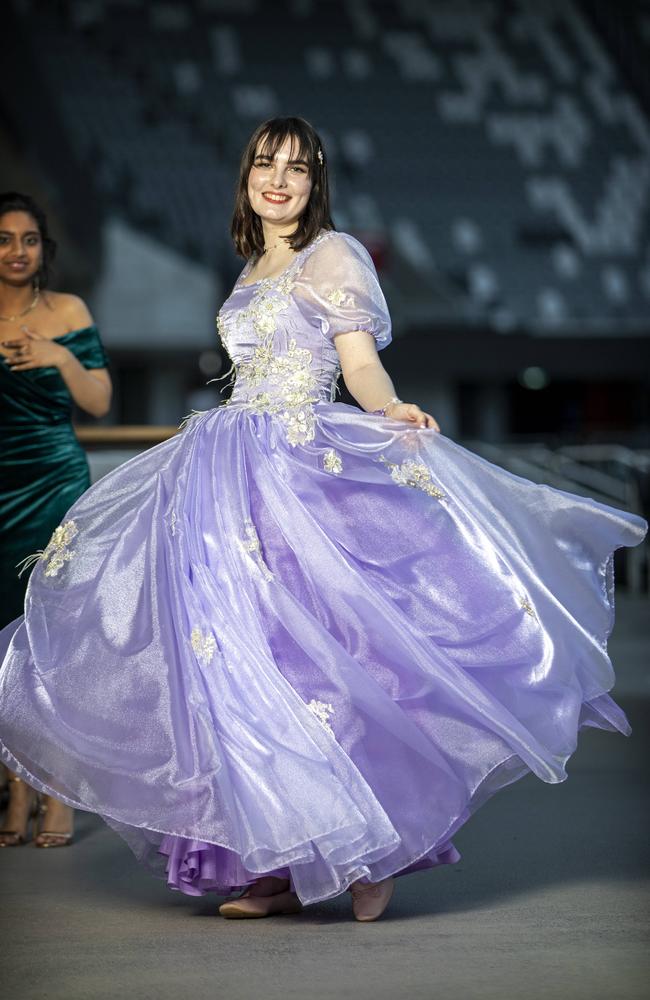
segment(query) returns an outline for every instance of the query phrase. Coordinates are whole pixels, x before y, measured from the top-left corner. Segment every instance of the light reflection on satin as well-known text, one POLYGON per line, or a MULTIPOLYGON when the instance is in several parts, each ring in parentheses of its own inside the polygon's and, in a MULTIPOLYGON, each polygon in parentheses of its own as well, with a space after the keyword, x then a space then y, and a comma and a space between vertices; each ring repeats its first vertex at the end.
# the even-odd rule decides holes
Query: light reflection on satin
MULTIPOLYGON (((333 896, 359 877, 374 881, 409 868, 457 861, 450 837, 493 792, 531 771, 546 782, 561 782, 581 725, 629 733, 625 715, 607 694, 615 680, 605 644, 613 623, 612 551, 642 540, 646 524, 633 515, 517 478, 432 431, 420 431, 326 400, 337 357, 319 321, 311 324, 287 294, 283 307, 258 315, 278 323, 278 350, 300 330, 313 360, 320 398, 309 406, 302 444, 288 441, 299 422, 261 411, 258 360, 228 406, 192 417, 181 435, 137 457, 95 485, 66 515, 78 528, 62 570, 50 579, 38 565, 30 580, 25 617, 0 633, 0 712, 3 760, 33 785, 104 817, 145 861, 183 892, 228 891, 266 872, 285 872, 305 903, 333 896), (431 496, 403 471, 421 466, 444 497, 431 496), (325 456, 333 450, 338 472, 327 471, 325 456), (329 706, 326 725, 311 708, 329 706)), ((388 338, 385 305, 371 272, 335 297, 383 342, 388 338)), ((252 331, 226 316, 230 351, 250 357, 252 331)), ((245 311, 255 291, 239 286, 230 301, 233 312, 245 311)), ((327 336, 352 319, 330 314, 327 336)))
POLYGON ((1 633, 10 648, 1 677, 2 736, 7 764, 76 806, 101 813, 124 834, 139 855, 154 862, 162 834, 221 845, 225 851, 167 842, 177 882, 187 891, 241 884, 260 872, 287 868, 304 901, 333 895, 355 877, 381 878, 420 859, 455 860, 448 838, 479 802, 529 769, 546 781, 561 781, 581 724, 628 732, 624 716, 606 694, 614 680, 604 645, 613 620, 607 566, 612 547, 641 539, 640 520, 589 501, 517 480, 434 432, 408 430, 340 404, 319 404, 316 441, 301 450, 288 447, 273 422, 235 405, 194 418, 182 435, 141 456, 98 485, 69 511, 79 530, 66 581, 45 579, 39 566, 29 587, 29 625, 1 633), (406 454, 425 460, 448 497, 439 501, 394 483, 382 464, 371 460, 379 451, 397 463, 406 454), (253 518, 271 578, 267 580, 241 544, 246 520, 253 518), (189 636, 197 623, 217 640, 214 657, 205 665, 194 655, 189 636), (343 472, 335 477, 319 470, 319 454, 333 446, 343 457, 343 472), (306 706, 313 698, 332 705, 335 740, 306 706), (524 592, 535 608, 535 620, 519 606, 524 592))

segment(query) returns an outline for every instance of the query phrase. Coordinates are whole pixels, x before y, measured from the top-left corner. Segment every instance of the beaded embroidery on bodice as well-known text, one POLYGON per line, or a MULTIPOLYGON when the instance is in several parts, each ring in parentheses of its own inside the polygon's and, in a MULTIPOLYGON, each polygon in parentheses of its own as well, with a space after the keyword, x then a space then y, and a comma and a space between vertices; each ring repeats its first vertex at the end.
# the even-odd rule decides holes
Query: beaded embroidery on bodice
POLYGON ((221 341, 233 362, 236 378, 230 404, 243 406, 255 412, 273 414, 284 424, 288 443, 294 446, 314 439, 314 404, 333 399, 340 368, 335 347, 323 335, 320 327, 306 320, 295 292, 296 281, 307 258, 316 247, 335 234, 326 231, 297 255, 295 259, 278 277, 263 279, 248 285, 243 283, 251 267, 246 267, 216 319, 221 341))

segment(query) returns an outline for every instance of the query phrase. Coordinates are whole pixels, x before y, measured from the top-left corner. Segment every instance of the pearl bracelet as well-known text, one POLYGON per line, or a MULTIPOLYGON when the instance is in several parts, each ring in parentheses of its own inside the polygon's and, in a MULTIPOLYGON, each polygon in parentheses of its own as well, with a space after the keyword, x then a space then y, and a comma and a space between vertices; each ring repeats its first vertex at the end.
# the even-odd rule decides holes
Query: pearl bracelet
POLYGON ((403 402, 402 400, 395 396, 394 396, 385 404, 383 408, 378 410, 372 411, 372 415, 376 415, 384 417, 386 416, 386 411, 388 407, 394 404, 399 404, 403 402))

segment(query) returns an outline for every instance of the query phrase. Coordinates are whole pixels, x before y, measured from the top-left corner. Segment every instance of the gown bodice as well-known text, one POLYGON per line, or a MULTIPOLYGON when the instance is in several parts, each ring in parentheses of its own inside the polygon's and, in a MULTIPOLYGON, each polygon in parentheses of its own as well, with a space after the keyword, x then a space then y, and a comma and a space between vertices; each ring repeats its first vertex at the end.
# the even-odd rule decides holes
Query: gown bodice
POLYGON ((248 284, 246 280, 254 261, 247 264, 219 314, 217 322, 221 340, 234 364, 236 380, 230 403, 257 412, 275 414, 285 427, 288 442, 293 445, 306 443, 314 438, 314 404, 332 400, 340 370, 333 338, 338 334, 364 330, 373 335, 379 348, 390 343, 390 319, 370 256, 360 243, 346 234, 326 230, 300 252, 280 275, 248 284))

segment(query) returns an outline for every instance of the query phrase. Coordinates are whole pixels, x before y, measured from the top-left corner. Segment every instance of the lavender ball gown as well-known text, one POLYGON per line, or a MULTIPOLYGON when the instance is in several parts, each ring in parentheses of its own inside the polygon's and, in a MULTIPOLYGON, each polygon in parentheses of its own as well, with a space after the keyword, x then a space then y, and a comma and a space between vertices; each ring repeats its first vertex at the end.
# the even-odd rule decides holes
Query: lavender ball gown
POLYGON ((356 879, 372 879, 458 859, 450 837, 491 794, 530 771, 546 782, 560 782, 583 725, 628 733, 626 717, 607 694, 615 681, 605 644, 613 622, 612 551, 642 541, 646 524, 636 516, 512 476, 441 436, 331 402, 338 365, 332 337, 346 331, 369 330, 380 348, 390 341, 389 317, 370 259, 361 245, 345 234, 323 233, 279 277, 246 285, 247 267, 219 316, 220 332, 238 373, 230 403, 192 417, 180 435, 128 462, 90 489, 70 510, 40 557, 29 584, 24 615, 0 633, 0 728, 3 760, 32 784, 78 807, 98 813, 127 840, 137 855, 184 892, 227 891, 267 872, 286 873, 304 903, 335 896, 356 879))

